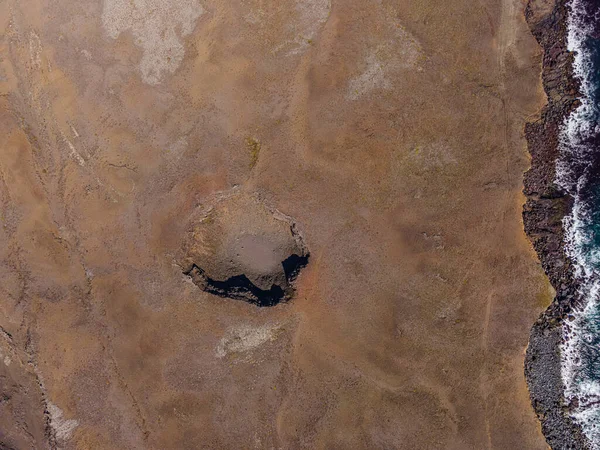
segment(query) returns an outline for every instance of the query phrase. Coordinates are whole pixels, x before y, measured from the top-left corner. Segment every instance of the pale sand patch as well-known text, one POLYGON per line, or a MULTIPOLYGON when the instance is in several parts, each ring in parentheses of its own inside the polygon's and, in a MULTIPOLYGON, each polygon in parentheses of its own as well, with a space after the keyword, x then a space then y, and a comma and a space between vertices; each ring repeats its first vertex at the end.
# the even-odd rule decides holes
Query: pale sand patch
POLYGON ((38 35, 34 30, 29 33, 29 43, 30 59, 31 69, 34 70, 40 69, 42 61, 41 59, 42 47, 41 41, 38 35))
POLYGON ((265 343, 274 339, 276 335, 276 331, 279 329, 279 325, 267 325, 256 327, 247 325, 243 325, 238 327, 230 328, 225 336, 221 340, 215 349, 215 353, 218 358, 222 358, 231 353, 240 353, 247 352, 256 348, 265 343))
POLYGON ((184 47, 180 38, 190 34, 194 29, 197 19, 204 13, 204 9, 198 0, 174 0, 170 1, 150 0, 105 0, 102 17, 103 25, 109 36, 115 39, 123 32, 131 30, 136 44, 144 51, 140 64, 142 79, 145 83, 153 85, 159 84, 167 73, 174 73, 184 58, 184 47))
POLYGON ((248 11, 243 17, 246 22, 260 28, 277 27, 280 22, 284 24, 280 30, 281 39, 271 52, 288 56, 298 55, 305 52, 317 37, 320 31, 329 17, 331 9, 331 0, 283 0, 275 7, 271 6, 263 8, 262 2, 256 1, 247 2, 248 11))
POLYGON ((408 70, 416 68, 421 53, 421 47, 417 40, 400 24, 394 21, 389 24, 396 29, 395 38, 377 46, 366 55, 365 60, 365 69, 358 75, 349 81, 347 98, 350 100, 356 100, 368 93, 375 90, 389 90, 393 88, 393 84, 387 75, 403 70, 408 70))
POLYGON ((64 413, 60 408, 51 402, 47 402, 47 406, 50 417, 50 425, 53 430, 58 441, 66 441, 71 437, 74 430, 79 424, 78 420, 70 419, 64 419, 63 417, 64 413))
POLYGON ((366 70, 358 76, 350 80, 349 87, 348 98, 351 100, 356 100, 368 92, 377 89, 388 89, 392 88, 390 80, 386 78, 384 66, 381 61, 380 62, 375 54, 368 54, 366 60, 366 70))
POLYGON ((188 147, 188 141, 185 136, 181 137, 167 147, 165 154, 165 158, 171 163, 176 163, 183 155, 185 151, 188 147))
POLYGON ((317 35, 322 26, 326 21, 329 16, 331 8, 331 4, 330 0, 307 0, 305 1, 298 1, 295 8, 298 14, 296 22, 292 23, 290 28, 296 36, 292 41, 287 43, 292 48, 286 53, 289 55, 297 54, 306 50, 310 43, 317 35))
POLYGON ((459 162, 455 155, 455 151, 447 144, 441 141, 437 141, 423 146, 416 146, 409 155, 410 159, 422 169, 429 170, 442 169, 451 166, 456 166, 459 162))
POLYGON ((11 364, 12 360, 9 355, 4 355, 1 348, 0 349, 0 361, 1 359, 6 367, 7 367, 11 364))
MULTIPOLYGON (((65 142, 66 142, 70 150, 70 156, 77 161, 77 162, 81 167, 85 166, 85 161, 81 155, 76 149, 74 145, 68 140, 65 137, 65 142)), ((64 134, 63 137, 64 139, 64 134)))

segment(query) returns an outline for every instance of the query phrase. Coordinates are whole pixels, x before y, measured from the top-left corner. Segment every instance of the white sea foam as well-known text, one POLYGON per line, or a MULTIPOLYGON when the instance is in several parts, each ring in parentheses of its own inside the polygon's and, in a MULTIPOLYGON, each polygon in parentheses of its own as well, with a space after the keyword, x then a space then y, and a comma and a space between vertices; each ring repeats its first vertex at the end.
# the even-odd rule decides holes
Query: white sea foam
POLYGON ((560 141, 561 156, 556 167, 556 181, 574 197, 575 201, 570 215, 563 220, 567 254, 574 263, 576 276, 580 286, 580 294, 585 300, 584 304, 573 311, 574 319, 563 326, 563 343, 561 347, 562 364, 561 373, 565 388, 565 398, 567 403, 578 400, 578 406, 571 415, 581 427, 591 444, 593 450, 600 450, 600 384, 587 373, 587 361, 585 357, 591 354, 600 354, 600 349, 592 345, 600 332, 593 319, 600 312, 600 274, 597 269, 600 265, 600 250, 593 245, 593 236, 589 234, 590 206, 579 195, 588 181, 585 174, 587 165, 592 161, 590 148, 585 144, 588 138, 600 132, 595 116, 595 106, 591 95, 592 83, 590 76, 593 66, 590 53, 586 51, 584 43, 588 35, 593 32, 593 26, 585 15, 584 0, 571 0, 568 21, 568 50, 574 52, 574 74, 580 83, 581 104, 565 121, 561 130, 560 141))
POLYGON ((572 415, 581 426, 591 444, 591 449, 596 450, 600 447, 598 444, 598 439, 600 436, 600 406, 594 405, 588 408, 580 409, 572 415))
POLYGON ((565 398, 568 404, 576 398, 580 405, 573 411, 572 415, 576 422, 580 424, 591 445, 592 450, 600 450, 600 403, 600 382, 591 378, 587 370, 587 362, 584 356, 594 352, 598 352, 593 343, 596 336, 600 330, 589 327, 592 322, 590 318, 597 313, 599 306, 600 283, 596 281, 582 288, 584 294, 587 301, 582 309, 574 312, 575 318, 572 322, 564 325, 563 332, 563 344, 561 349, 562 363, 562 376, 565 386, 565 398))
POLYGON ((584 163, 589 160, 590 149, 584 145, 585 139, 600 130, 597 123, 591 119, 594 115, 595 106, 591 97, 592 86, 590 77, 593 67, 591 56, 585 49, 584 42, 587 36, 593 32, 593 25, 586 20, 583 0, 571 0, 568 20, 567 49, 574 53, 573 69, 575 78, 580 82, 581 102, 577 109, 566 118, 561 131, 560 140, 562 157, 557 163, 557 182, 572 194, 576 194, 579 181, 571 168, 573 162, 584 163))

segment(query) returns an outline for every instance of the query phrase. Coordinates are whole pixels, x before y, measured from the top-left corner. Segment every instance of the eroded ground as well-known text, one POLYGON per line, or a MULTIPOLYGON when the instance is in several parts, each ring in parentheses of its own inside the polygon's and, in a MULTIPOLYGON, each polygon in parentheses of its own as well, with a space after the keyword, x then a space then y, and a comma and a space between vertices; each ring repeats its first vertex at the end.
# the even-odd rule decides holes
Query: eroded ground
MULTIPOLYGON (((521 227, 522 175, 528 164, 523 136, 524 122, 535 118, 544 102, 540 80, 540 52, 523 19, 523 3, 517 0, 344 0, 229 0, 85 0, 77 1, 5 0, 0 3, 0 277, 0 443, 8 448, 123 449, 274 448, 543 449, 545 444, 529 402, 523 375, 523 357, 530 326, 553 295, 521 227), (183 272, 177 258, 188 233, 190 218, 233 190, 257 198, 293 219, 310 251, 310 262, 299 275, 293 300, 268 308, 203 292, 183 272)), ((243 230, 245 217, 242 204, 229 225, 243 230)))

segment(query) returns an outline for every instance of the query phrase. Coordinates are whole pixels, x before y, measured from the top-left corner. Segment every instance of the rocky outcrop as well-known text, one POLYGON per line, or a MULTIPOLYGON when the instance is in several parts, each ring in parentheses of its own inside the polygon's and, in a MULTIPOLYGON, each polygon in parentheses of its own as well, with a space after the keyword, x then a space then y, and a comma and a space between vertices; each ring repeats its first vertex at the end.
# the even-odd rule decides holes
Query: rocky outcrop
POLYGON ((59 443, 53 426, 48 408, 49 403, 43 388, 43 384, 38 375, 34 360, 28 353, 20 349, 12 335, 0 327, 0 449, 17 449, 34 448, 42 450, 53 450, 57 448, 59 443))
POLYGON ((564 233, 562 221, 572 208, 573 198, 555 184, 555 166, 559 153, 559 140, 560 128, 565 118, 578 104, 578 85, 572 74, 573 55, 566 48, 566 32, 567 0, 559 0, 549 9, 543 0, 531 0, 526 10, 526 17, 532 31, 543 50, 543 83, 548 101, 537 121, 527 124, 525 131, 531 156, 531 168, 524 176, 524 192, 527 197, 523 212, 524 227, 556 292, 555 298, 547 310, 541 315, 532 328, 525 363, 525 372, 533 406, 542 424, 542 429, 549 445, 554 449, 584 449, 589 448, 580 428, 571 420, 564 399, 564 387, 561 376, 560 345, 562 341, 562 324, 572 308, 579 301, 573 277, 573 267, 565 252, 564 233))

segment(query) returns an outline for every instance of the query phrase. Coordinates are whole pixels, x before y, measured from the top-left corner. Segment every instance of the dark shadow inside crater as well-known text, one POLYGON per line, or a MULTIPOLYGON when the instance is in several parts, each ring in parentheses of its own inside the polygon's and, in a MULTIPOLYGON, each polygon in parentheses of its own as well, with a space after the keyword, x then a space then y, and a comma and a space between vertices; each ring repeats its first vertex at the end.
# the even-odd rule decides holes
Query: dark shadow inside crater
POLYGON ((274 283, 269 290, 262 289, 257 286, 244 274, 236 275, 224 280, 215 280, 208 276, 203 269, 194 264, 191 269, 185 272, 185 275, 190 276, 195 284, 208 293, 219 296, 239 300, 243 300, 261 307, 269 307, 288 300, 293 296, 294 290, 292 284, 300 272, 308 263, 309 255, 302 255, 292 254, 281 263, 284 271, 287 286, 280 286, 274 283))
POLYGON ((296 254, 292 254, 292 255, 285 259, 282 263, 283 268, 286 279, 289 283, 295 280, 301 270, 308 264, 309 257, 308 253, 307 255, 300 256, 296 254))

